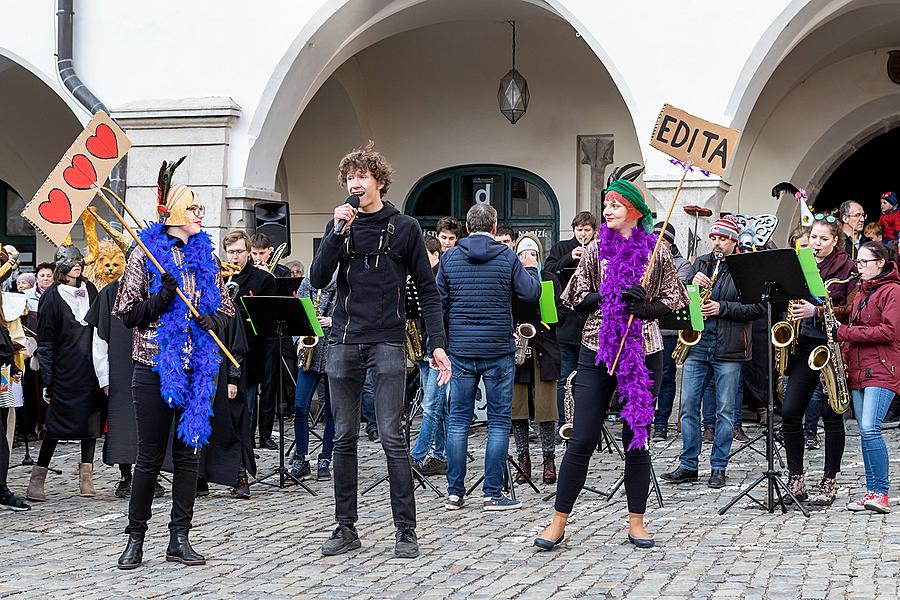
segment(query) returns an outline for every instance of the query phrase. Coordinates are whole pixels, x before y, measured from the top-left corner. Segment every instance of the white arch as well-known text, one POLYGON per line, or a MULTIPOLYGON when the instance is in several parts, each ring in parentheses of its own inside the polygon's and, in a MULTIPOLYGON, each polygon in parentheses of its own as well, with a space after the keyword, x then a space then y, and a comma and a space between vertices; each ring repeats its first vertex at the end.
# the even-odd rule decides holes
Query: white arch
MULTIPOLYGON (((279 62, 267 83, 248 129, 250 144, 244 170, 243 185, 249 187, 272 188, 279 160, 288 138, 298 118, 319 88, 344 61, 365 48, 397 33, 441 21, 423 10, 415 19, 403 24, 388 19, 402 12, 431 4, 435 0, 383 0, 379 2, 362 2, 358 0, 333 0, 328 2, 308 20, 279 62)), ((562 0, 520 0, 523 4, 554 13, 567 21, 578 31, 609 73, 634 120, 636 104, 621 73, 594 35, 586 35, 586 29, 562 0)), ((458 20, 461 11, 457 10, 453 13, 458 20)))
POLYGON ((0 57, 4 58, 14 63, 25 70, 38 79, 62 101, 72 113, 75 118, 82 124, 86 124, 92 116, 63 88, 55 78, 51 78, 41 69, 18 54, 7 48, 0 46, 0 57))

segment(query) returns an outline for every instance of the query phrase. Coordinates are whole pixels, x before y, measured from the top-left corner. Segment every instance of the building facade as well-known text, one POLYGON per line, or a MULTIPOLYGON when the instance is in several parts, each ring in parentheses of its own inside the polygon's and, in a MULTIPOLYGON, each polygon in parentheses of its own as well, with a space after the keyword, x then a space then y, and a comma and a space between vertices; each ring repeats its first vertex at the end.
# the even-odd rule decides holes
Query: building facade
MULTIPOLYGON (((74 66, 82 81, 101 99, 134 142, 127 161, 127 202, 144 219, 153 215, 156 174, 161 160, 188 156, 177 177, 199 190, 208 208, 206 224, 218 236, 231 227, 254 228, 253 206, 258 201, 284 200, 290 204, 292 256, 308 264, 331 210, 346 197, 337 182, 337 162, 347 151, 372 139, 397 170, 388 199, 428 227, 443 213, 461 217, 473 201, 490 201, 504 221, 553 241, 567 237, 574 212, 597 209, 599 187, 612 166, 634 161, 647 165, 642 180, 658 213, 665 214, 681 172, 648 143, 657 117, 666 101, 700 117, 743 131, 734 162, 724 178, 689 173, 680 202, 746 214, 777 213, 781 241, 799 216, 796 202, 771 198, 770 189, 782 180, 807 188, 820 209, 857 194, 873 215, 880 193, 854 188, 839 167, 877 141, 893 140, 900 118, 900 88, 891 76, 891 51, 900 46, 900 3, 874 0, 763 0, 759 2, 694 1, 676 6, 657 2, 599 3, 587 0, 306 0, 122 3, 111 0, 74 0, 74 66), (516 69, 527 79, 531 98, 525 115, 514 126, 500 113, 496 97, 500 79, 512 66, 511 20, 516 22, 516 69)), ((31 262, 51 256, 54 248, 32 235, 16 216, 90 117, 61 82, 56 62, 57 4, 54 0, 0 0, 0 194, 6 195, 3 238, 35 251, 31 262)), ((875 188, 893 186, 891 169, 877 165, 869 175, 875 188)), ((693 222, 678 208, 673 217, 682 245, 693 222)))

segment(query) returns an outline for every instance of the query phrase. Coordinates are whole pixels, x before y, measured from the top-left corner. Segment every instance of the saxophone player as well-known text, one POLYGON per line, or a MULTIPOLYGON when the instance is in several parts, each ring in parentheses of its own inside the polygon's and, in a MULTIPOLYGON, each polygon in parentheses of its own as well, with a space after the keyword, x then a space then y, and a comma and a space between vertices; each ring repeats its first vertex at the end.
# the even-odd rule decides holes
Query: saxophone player
POLYGON ((700 307, 705 326, 699 340, 691 349, 684 364, 681 418, 683 441, 678 467, 660 477, 674 484, 698 481, 698 458, 701 449, 700 408, 703 392, 712 381, 716 385, 716 426, 710 458, 711 473, 707 483, 712 489, 725 486, 727 462, 734 436, 733 417, 735 399, 741 380, 742 365, 751 359, 751 322, 765 314, 764 304, 740 304, 738 293, 724 258, 735 251, 740 229, 735 220, 728 215, 715 220, 710 229, 709 240, 711 252, 698 258, 693 283, 704 289, 702 295, 710 298, 700 307))
MULTIPOLYGON (((827 343, 826 333, 823 328, 824 308, 820 301, 815 304, 806 300, 792 302, 792 317, 800 322, 797 349, 787 373, 788 380, 783 402, 782 417, 783 436, 790 478, 789 483, 792 493, 801 501, 806 500, 815 505, 830 505, 834 500, 837 489, 835 477, 839 470, 845 443, 845 430, 842 416, 834 411, 827 402, 822 404, 821 411, 825 432, 825 461, 823 477, 811 490, 807 490, 804 472, 804 448, 803 416, 820 381, 820 372, 809 367, 809 358, 814 348, 827 343)), ((827 288, 831 303, 839 311, 846 303, 850 288, 848 278, 857 271, 849 255, 838 247, 842 238, 840 225, 834 216, 817 214, 809 235, 810 245, 814 252, 817 265, 823 281, 838 280, 827 288)))

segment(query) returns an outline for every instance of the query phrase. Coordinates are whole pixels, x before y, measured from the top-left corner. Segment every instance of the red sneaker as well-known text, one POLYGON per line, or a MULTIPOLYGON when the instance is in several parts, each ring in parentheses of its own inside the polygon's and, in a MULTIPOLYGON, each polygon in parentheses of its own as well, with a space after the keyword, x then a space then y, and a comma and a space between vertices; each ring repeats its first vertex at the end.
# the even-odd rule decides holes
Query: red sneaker
POLYGON ((864 508, 878 513, 885 514, 890 513, 889 499, 887 494, 876 493, 872 493, 871 498, 867 498, 864 503, 864 508))
POLYGON ((872 497, 873 493, 869 491, 867 491, 864 497, 860 499, 856 500, 851 500, 847 505, 847 510, 855 512, 860 512, 865 510, 865 502, 872 497))

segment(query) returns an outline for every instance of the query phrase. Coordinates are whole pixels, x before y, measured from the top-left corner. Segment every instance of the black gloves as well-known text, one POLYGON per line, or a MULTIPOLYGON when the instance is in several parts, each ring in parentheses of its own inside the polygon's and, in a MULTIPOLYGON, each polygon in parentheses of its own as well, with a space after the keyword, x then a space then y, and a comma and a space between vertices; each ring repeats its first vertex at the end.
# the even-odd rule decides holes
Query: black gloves
POLYGON ((211 315, 207 314, 201 314, 195 318, 196 323, 197 322, 199 326, 208 331, 215 330, 217 326, 217 322, 215 318, 211 315))
POLYGON ((626 312, 633 315, 637 318, 646 321, 654 320, 669 313, 670 309, 665 304, 658 300, 648 303, 630 303, 626 304, 626 312))
POLYGON ((646 302, 646 291, 641 285, 636 285, 625 290, 622 295, 622 300, 627 304, 642 304, 646 302))
POLYGON ((160 291, 160 295, 163 301, 167 304, 175 299, 178 286, 177 280, 169 272, 162 275, 161 280, 162 290, 160 291))

